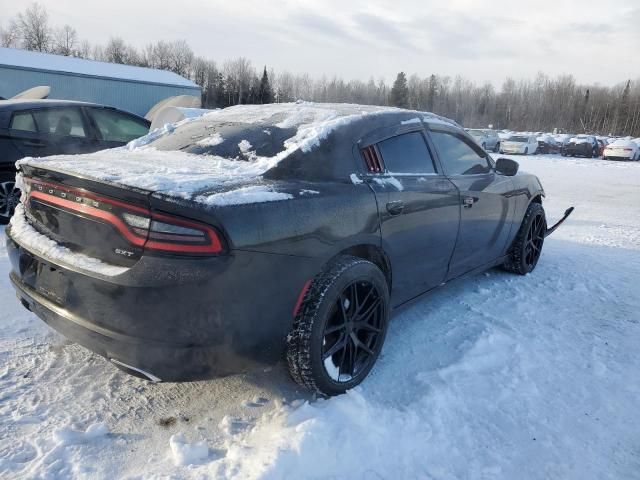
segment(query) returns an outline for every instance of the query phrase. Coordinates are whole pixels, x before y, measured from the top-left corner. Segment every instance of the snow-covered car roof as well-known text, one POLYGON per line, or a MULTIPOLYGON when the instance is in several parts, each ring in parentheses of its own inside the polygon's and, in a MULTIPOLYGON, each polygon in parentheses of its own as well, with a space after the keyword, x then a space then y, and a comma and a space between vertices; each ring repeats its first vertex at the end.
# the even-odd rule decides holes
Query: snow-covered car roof
POLYGON ((631 140, 623 139, 618 139, 607 145, 607 148, 612 147, 618 147, 631 148, 635 149, 638 148, 638 144, 631 140))
POLYGON ((193 198, 208 189, 256 180, 290 156, 304 156, 316 148, 333 132, 339 128, 357 124, 367 118, 392 118, 403 123, 426 121, 457 126, 455 122, 433 114, 394 108, 345 104, 297 103, 265 105, 241 105, 211 112, 196 118, 188 118, 176 124, 169 124, 120 148, 83 155, 64 155, 41 158, 24 158, 17 165, 28 165, 86 177, 117 185, 122 185, 184 198, 193 198))

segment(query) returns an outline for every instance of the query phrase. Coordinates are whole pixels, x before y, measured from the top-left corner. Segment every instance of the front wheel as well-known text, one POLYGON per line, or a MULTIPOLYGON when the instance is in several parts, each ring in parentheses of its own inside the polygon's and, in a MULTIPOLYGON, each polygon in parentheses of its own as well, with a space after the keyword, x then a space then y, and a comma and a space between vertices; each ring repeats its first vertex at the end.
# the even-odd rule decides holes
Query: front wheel
POLYGON ((389 315, 389 290, 385 276, 377 266, 367 260, 350 256, 341 256, 331 263, 313 281, 304 298, 294 321, 293 329, 287 338, 286 358, 291 376, 299 384, 311 390, 327 396, 339 395, 361 383, 367 376, 377 359, 385 339, 389 315))
POLYGON ((509 256, 503 266, 508 271, 522 275, 526 275, 534 270, 539 260, 544 242, 547 227, 545 211, 542 205, 538 203, 531 203, 528 208, 523 219, 520 229, 509 252, 509 256))
POLYGON ((500 142, 497 142, 493 150, 494 153, 501 153, 500 150, 500 142))
POLYGON ((16 188, 15 181, 15 174, 2 173, 0 176, 0 225, 6 225, 9 221, 13 214, 16 206, 18 205, 20 198, 20 190, 16 188))

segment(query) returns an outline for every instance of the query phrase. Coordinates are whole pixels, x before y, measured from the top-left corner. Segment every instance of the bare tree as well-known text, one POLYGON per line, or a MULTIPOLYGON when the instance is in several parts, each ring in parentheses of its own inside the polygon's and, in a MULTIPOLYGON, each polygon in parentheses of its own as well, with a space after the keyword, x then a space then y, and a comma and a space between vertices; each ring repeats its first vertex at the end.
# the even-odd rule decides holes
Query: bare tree
POLYGON ((125 44, 123 39, 118 37, 112 37, 107 44, 104 50, 104 60, 108 62, 114 63, 123 64, 127 63, 128 58, 127 51, 127 47, 125 44))
POLYGON ((8 48, 14 48, 18 47, 20 39, 20 32, 19 27, 16 21, 12 19, 6 29, 0 27, 0 46, 8 48))
POLYGON ((26 9, 24 13, 19 13, 16 18, 16 23, 19 30, 23 48, 27 50, 31 50, 43 52, 48 52, 51 48, 52 38, 51 29, 48 22, 48 14, 45 8, 37 3, 33 3, 26 9))
POLYGON ((189 70, 194 58, 193 52, 185 40, 179 40, 170 44, 169 51, 169 69, 178 75, 187 76, 189 72, 189 70))
POLYGON ((75 29, 68 25, 64 25, 62 28, 55 31, 53 52, 58 54, 68 56, 77 56, 77 46, 78 42, 77 33, 75 29))

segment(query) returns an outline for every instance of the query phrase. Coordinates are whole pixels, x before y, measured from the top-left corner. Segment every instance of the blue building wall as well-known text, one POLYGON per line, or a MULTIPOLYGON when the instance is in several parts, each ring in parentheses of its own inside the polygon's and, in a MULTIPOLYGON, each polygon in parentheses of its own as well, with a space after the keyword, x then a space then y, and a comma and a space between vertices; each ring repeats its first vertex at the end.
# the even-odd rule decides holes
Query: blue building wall
POLYGON ((0 96, 9 98, 23 91, 33 87, 42 85, 52 87, 48 98, 91 102, 111 106, 143 116, 158 102, 168 97, 180 95, 191 95, 200 98, 201 94, 200 88, 192 87, 156 84, 136 81, 104 78, 71 73, 42 71, 0 65, 0 96))

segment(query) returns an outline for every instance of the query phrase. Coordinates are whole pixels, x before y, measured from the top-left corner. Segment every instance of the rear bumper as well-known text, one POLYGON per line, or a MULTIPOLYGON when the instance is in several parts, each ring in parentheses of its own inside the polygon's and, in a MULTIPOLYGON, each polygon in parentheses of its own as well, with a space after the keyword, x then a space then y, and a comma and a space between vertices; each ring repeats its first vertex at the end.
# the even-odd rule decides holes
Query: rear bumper
POLYGON ((281 357, 286 336, 290 331, 293 319, 292 312, 300 290, 308 278, 314 276, 315 262, 304 258, 244 252, 225 258, 207 260, 171 259, 150 259, 146 264, 142 261, 119 279, 115 277, 109 282, 61 267, 33 254, 14 241, 8 228, 6 232, 8 253, 13 267, 10 279, 22 303, 51 327, 69 339, 118 364, 128 366, 130 373, 139 374, 138 369, 164 381, 192 381, 239 373, 277 362, 281 357), (41 270, 58 271, 65 285, 64 300, 51 292, 57 288, 46 283, 44 289, 38 280, 41 270), (270 279, 278 271, 278 281, 270 279), (197 262, 197 268, 192 268, 191 261, 197 262), (210 261, 209 269, 202 266, 210 261), (158 275, 163 269, 167 276, 158 275))

